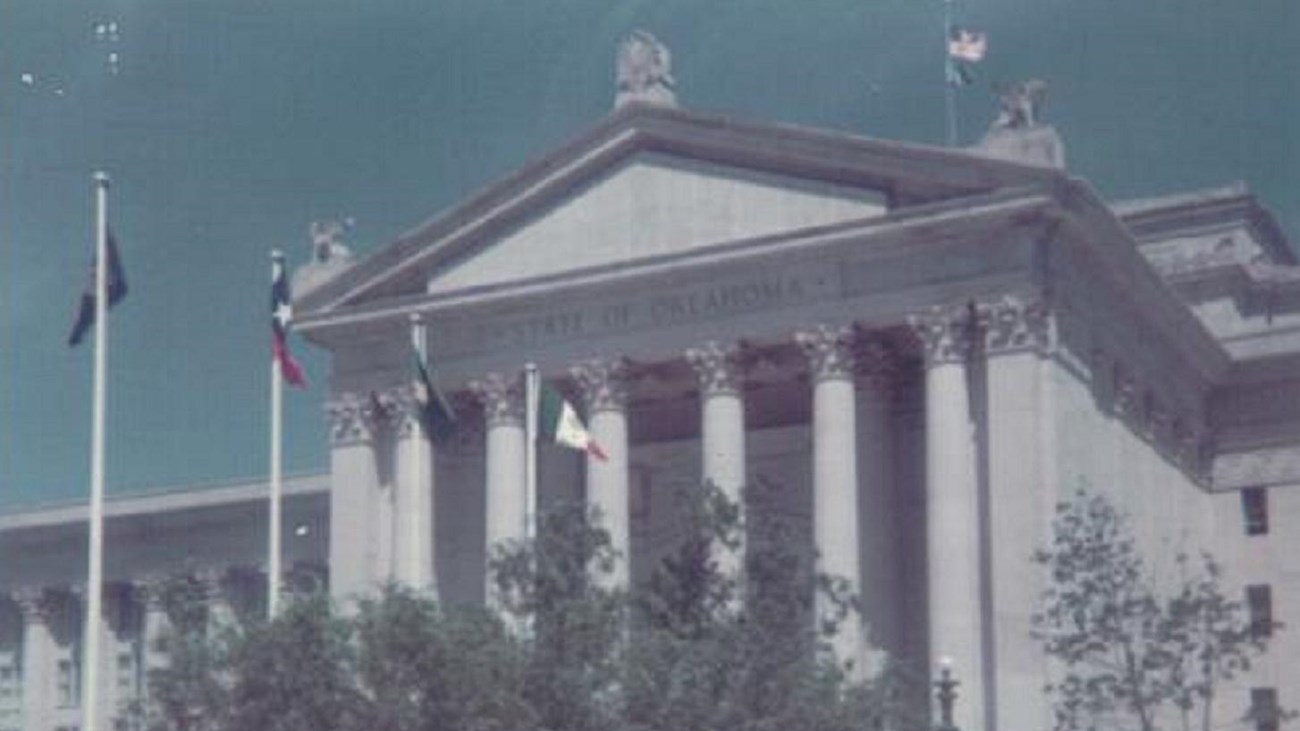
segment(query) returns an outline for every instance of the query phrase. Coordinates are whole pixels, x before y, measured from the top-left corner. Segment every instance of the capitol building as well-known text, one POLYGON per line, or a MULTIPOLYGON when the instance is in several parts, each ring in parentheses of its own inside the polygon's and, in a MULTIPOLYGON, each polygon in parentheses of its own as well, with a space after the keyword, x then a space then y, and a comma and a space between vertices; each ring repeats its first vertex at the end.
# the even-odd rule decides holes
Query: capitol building
MULTIPOLYGON (((537 465, 539 505, 577 498, 599 508, 621 557, 612 580, 631 585, 648 577, 681 523, 675 497, 706 479, 734 496, 759 481, 779 487, 779 507, 799 522, 824 571, 847 578, 863 601, 863 616, 837 639, 836 651, 868 666, 884 653, 924 664, 946 655, 962 685, 955 723, 964 731, 1046 731, 1053 723, 1043 684, 1055 672, 1029 628, 1046 577, 1030 556, 1050 543, 1055 505, 1082 488, 1108 495, 1129 514, 1141 551, 1158 574, 1181 552, 1211 551, 1224 565, 1226 584, 1256 618, 1300 627, 1300 264, 1270 211, 1241 184, 1132 201, 1107 202, 1066 167, 1065 143, 1039 115, 1037 98, 1013 89, 985 139, 973 148, 951 149, 701 113, 678 105, 660 48, 645 35, 650 60, 624 66, 615 109, 572 140, 365 256, 353 257, 329 229, 320 228, 316 256, 295 275, 295 333, 330 356, 328 470, 285 480, 284 566, 344 600, 394 580, 429 589, 446 603, 491 603, 485 565, 491 545, 524 537, 526 451, 521 373, 526 362, 577 405, 608 458, 542 447, 537 465), (433 445, 420 431, 409 357, 413 316, 460 421, 455 438, 433 445)), ((252 612, 266 599, 267 485, 187 485, 107 502, 102 715, 112 720, 124 702, 144 697, 166 619, 155 590, 165 578, 186 572, 203 580, 214 605, 252 612)), ((77 728, 87 508, 75 504, 18 509, 0 520, 0 731, 66 731, 77 728)), ((1256 666, 1217 697, 1221 725, 1252 730, 1246 709, 1264 702, 1300 704, 1300 640, 1283 628, 1256 666)))

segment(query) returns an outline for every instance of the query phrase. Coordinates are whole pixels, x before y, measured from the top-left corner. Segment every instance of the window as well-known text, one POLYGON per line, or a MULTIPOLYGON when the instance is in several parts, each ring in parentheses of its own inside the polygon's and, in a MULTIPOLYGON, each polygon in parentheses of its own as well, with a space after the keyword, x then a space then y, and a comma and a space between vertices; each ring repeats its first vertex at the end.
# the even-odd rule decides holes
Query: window
POLYGON ((1266 489, 1262 487, 1253 487, 1242 490, 1241 494, 1245 531, 1247 535, 1263 535, 1269 532, 1268 518, 1268 505, 1266 489))
POLYGON ((1277 693, 1275 688, 1252 688, 1251 693, 1251 704, 1248 719, 1254 722, 1256 731, 1278 731, 1280 726, 1280 715, 1278 705, 1277 693))
POLYGON ((1273 627, 1273 618, 1271 592, 1271 586, 1267 584, 1246 586, 1246 602, 1248 611, 1251 634, 1257 638, 1264 638, 1272 635, 1273 627))

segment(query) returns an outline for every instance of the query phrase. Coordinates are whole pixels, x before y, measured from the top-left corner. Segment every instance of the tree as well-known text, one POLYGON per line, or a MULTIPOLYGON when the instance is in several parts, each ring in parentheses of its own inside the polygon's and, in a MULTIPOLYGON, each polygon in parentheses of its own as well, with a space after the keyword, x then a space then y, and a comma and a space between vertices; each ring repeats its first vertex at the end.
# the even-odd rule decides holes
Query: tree
POLYGON ((536 539, 531 543, 515 543, 500 547, 489 564, 498 592, 517 627, 526 627, 524 678, 520 692, 541 729, 557 731, 603 731, 617 727, 618 668, 626 627, 626 595, 600 578, 608 576, 617 560, 608 532, 599 526, 600 515, 577 503, 564 503, 540 514, 536 539))
POLYGON ((497 616, 481 608, 466 608, 444 611, 429 597, 398 586, 388 586, 378 597, 363 601, 353 623, 359 651, 357 678, 365 697, 364 728, 370 731, 510 731, 534 727, 532 712, 522 701, 523 673, 522 649, 497 616))
POLYGON ((1267 634, 1252 630, 1241 605, 1223 594, 1220 567, 1208 553, 1196 563, 1184 554, 1177 557, 1178 574, 1171 590, 1161 591, 1144 563, 1122 513, 1102 495, 1079 491, 1072 500, 1058 505, 1051 548, 1038 551, 1033 559, 1049 571, 1039 611, 1034 617, 1034 633, 1049 656, 1061 662, 1066 672, 1058 681, 1048 685, 1058 731, 1112 727, 1157 731, 1176 717, 1185 731, 1195 726, 1210 731, 1215 694, 1223 682, 1250 668, 1252 659, 1266 650, 1267 634))
POLYGON ((707 484, 678 498, 686 508, 683 535, 633 602, 636 629, 623 671, 625 727, 634 731, 786 729, 791 728, 836 730, 920 727, 922 714, 906 713, 903 674, 893 671, 869 681, 853 681, 845 669, 834 662, 827 643, 844 620, 856 620, 857 602, 846 591, 847 582, 817 574, 812 551, 793 523, 776 508, 777 486, 759 483, 747 493, 748 510, 742 527, 740 507, 714 486, 707 484), (742 528, 745 536, 744 578, 726 575, 718 563, 720 552, 739 550, 742 528), (814 602, 819 591, 841 610, 820 625, 814 618, 814 602))

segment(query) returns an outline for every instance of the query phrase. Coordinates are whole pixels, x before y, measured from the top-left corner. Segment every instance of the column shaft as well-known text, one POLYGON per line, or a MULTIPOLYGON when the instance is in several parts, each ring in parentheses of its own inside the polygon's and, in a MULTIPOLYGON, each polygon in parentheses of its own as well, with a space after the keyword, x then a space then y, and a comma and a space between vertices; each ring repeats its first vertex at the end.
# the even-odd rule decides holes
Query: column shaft
MULTIPOLYGON (((797 340, 808 356, 813 378, 813 472, 814 538, 820 573, 846 581, 849 594, 860 593, 856 403, 853 378, 852 329, 823 327, 798 333, 797 340)), ((859 674, 863 664, 863 636, 860 616, 852 612, 841 616, 842 608, 835 605, 826 595, 817 596, 818 618, 840 617, 839 631, 832 640, 836 658, 840 663, 850 663, 859 674)))
POLYGON ((470 385, 483 404, 486 427, 486 497, 486 537, 485 596, 489 605, 496 605, 494 577, 490 573, 490 565, 496 549, 510 542, 522 541, 525 537, 526 504, 525 479, 526 438, 523 420, 523 401, 518 378, 505 378, 498 374, 490 374, 470 385))
POLYGON ((389 555, 391 551, 390 527, 380 521, 392 519, 381 506, 391 502, 391 491, 381 487, 375 445, 378 414, 372 400, 346 393, 326 406, 330 424, 331 448, 330 541, 329 552, 331 593, 338 598, 351 598, 376 588, 389 578, 389 555))
MULTIPOLYGON (((743 490, 747 483, 745 415, 741 386, 741 370, 738 346, 726 346, 711 341, 700 347, 686 350, 685 357, 695 370, 700 385, 701 417, 701 463, 702 479, 716 486, 732 503, 743 508, 744 499, 743 490)), ((742 574, 744 551, 743 542, 739 550, 731 551, 719 546, 715 546, 714 557, 723 573, 737 578, 742 574)))
POLYGON ((433 529, 434 451, 423 430, 410 429, 397 440, 396 477, 395 508, 394 575, 396 580, 414 588, 435 590, 433 529))
POLYGON ((613 570, 607 578, 613 588, 628 588, 630 581, 630 517, 629 447, 626 409, 627 397, 627 368, 624 360, 604 361, 594 360, 575 366, 571 371, 583 392, 591 434, 607 455, 607 460, 601 460, 589 454, 586 458, 586 497, 588 505, 598 511, 602 524, 609 533, 616 556, 613 570))
POLYGON ((929 642, 932 661, 943 656, 951 660, 953 673, 964 689, 955 713, 956 725, 966 730, 986 727, 981 584, 982 580, 980 506, 974 423, 967 365, 974 330, 967 308, 932 312, 926 320, 913 322, 927 349, 925 409, 926 421, 926 479, 929 642))

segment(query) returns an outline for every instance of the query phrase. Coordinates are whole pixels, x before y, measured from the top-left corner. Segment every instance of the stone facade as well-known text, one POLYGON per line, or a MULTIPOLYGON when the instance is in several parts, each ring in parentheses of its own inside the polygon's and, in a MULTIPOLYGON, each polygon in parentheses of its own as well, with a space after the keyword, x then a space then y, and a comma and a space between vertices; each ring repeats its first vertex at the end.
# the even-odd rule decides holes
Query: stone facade
MULTIPOLYGON (((318 284, 296 302, 298 331, 332 356, 329 473, 292 482, 286 510, 287 562, 327 564, 332 594, 346 601, 394 578, 427 587, 447 602, 492 602, 486 565, 492 545, 525 537, 531 508, 579 498, 599 507, 621 556, 612 582, 644 581, 680 525, 677 496, 707 480, 740 499, 744 485, 774 485, 774 507, 795 518, 825 571, 844 577, 862 597, 863 615, 837 642, 836 652, 870 674, 886 653, 925 666, 946 655, 962 685, 956 723, 968 730, 1048 729, 1052 721, 1040 687, 1053 671, 1027 633, 1043 580, 1028 560, 1048 539, 1054 503, 1082 485, 1109 493, 1132 515, 1141 546, 1159 568, 1181 550, 1209 549, 1224 558, 1232 585, 1271 584, 1277 620, 1300 622, 1300 585, 1287 563, 1300 538, 1300 424, 1300 283, 1293 254, 1268 214, 1241 188, 1107 206, 1084 183, 1053 167, 815 130, 720 119, 663 105, 631 103, 561 149, 318 284), (607 460, 549 447, 538 450, 537 506, 528 505, 522 370, 526 362, 581 408, 607 460), (431 357, 461 419, 456 438, 433 447, 414 424, 419 405, 409 380, 410 319, 419 313, 431 357), (1243 488, 1264 488, 1272 518, 1267 534, 1245 535, 1243 488)), ((145 576, 258 563, 265 535, 261 485, 121 498, 109 512, 109 575, 120 584, 106 628, 123 674, 107 704, 144 694, 140 671, 150 663, 146 638, 159 629, 145 576)), ((59 621, 76 606, 82 511, 49 507, 0 518, 3 554, 31 556, 0 575, 0 727, 46 731, 62 724, 62 663, 75 662, 77 637, 59 621)), ((1239 718, 1252 687, 1276 687, 1284 704, 1300 698, 1297 644, 1284 632, 1267 660, 1218 703, 1224 720, 1239 718)))

